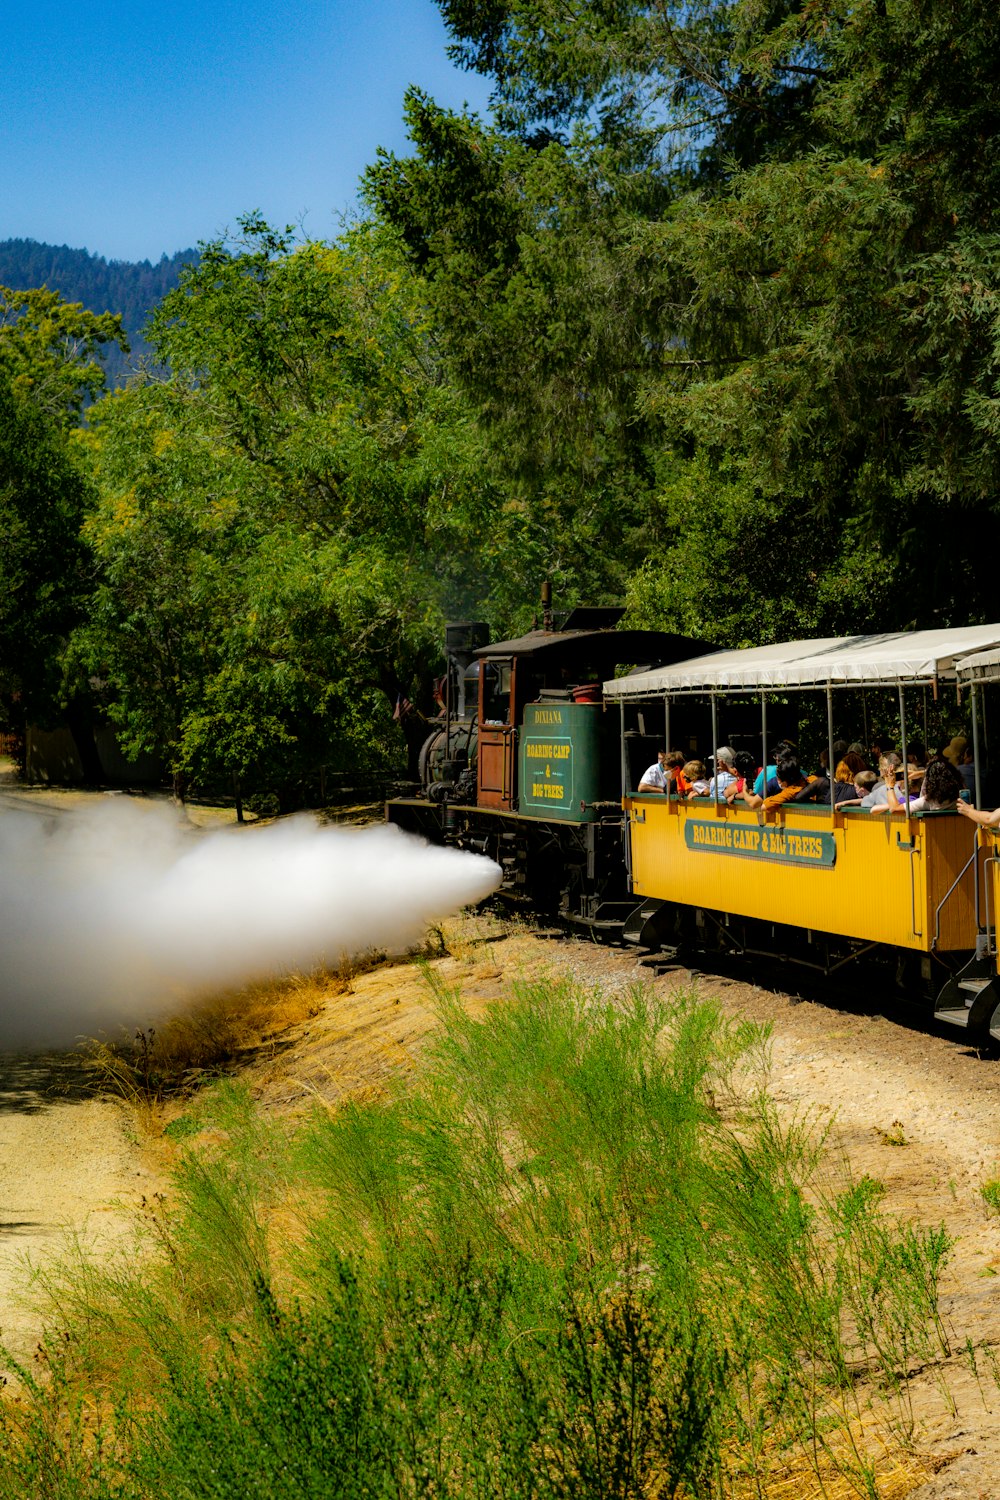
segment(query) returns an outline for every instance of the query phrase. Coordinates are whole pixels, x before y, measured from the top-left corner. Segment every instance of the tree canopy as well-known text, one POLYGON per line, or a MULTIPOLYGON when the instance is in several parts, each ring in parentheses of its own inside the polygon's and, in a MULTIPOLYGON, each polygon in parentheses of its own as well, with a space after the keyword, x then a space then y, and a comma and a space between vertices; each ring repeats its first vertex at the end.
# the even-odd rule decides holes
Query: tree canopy
POLYGON ((746 639, 756 627, 760 572, 738 555, 794 537, 802 573, 822 583, 796 610, 803 626, 894 624, 980 617, 993 606, 987 562, 996 535, 996 199, 997 28, 981 0, 940 7, 923 0, 757 4, 755 0, 561 7, 548 0, 482 3, 444 3, 456 58, 495 80, 493 124, 447 113, 414 91, 407 102, 416 155, 403 160, 384 154, 367 175, 372 202, 400 230, 414 263, 431 284, 452 367, 512 464, 554 480, 585 452, 632 497, 624 521, 654 530, 668 556, 638 558, 641 578, 658 569, 661 608, 723 530, 738 539, 726 563, 739 603, 724 623, 746 639), (706 471, 727 511, 706 497, 706 471), (678 527, 677 482, 687 517, 678 527))
MULTIPOLYGON (((990 564, 1000 535, 997 110, 1000 31, 981 0, 666 0, 654 7, 631 0, 440 0, 455 59, 494 81, 490 119, 446 111, 417 89, 405 101, 413 152, 378 155, 365 177, 369 217, 331 243, 313 243, 248 215, 239 239, 202 245, 148 329, 161 369, 92 407, 72 449, 88 467, 96 498, 83 527, 96 583, 67 659, 79 682, 94 678, 130 746, 158 750, 179 774, 289 785, 315 767, 387 767, 404 754, 391 708, 430 683, 445 617, 484 617, 506 634, 529 625, 540 579, 550 577, 563 604, 628 602, 632 620, 735 644, 807 634, 973 621, 995 615, 990 564)), ((54 430, 78 424, 100 341, 119 337, 117 326, 37 292, 10 295, 0 334, 0 375, 54 430)))

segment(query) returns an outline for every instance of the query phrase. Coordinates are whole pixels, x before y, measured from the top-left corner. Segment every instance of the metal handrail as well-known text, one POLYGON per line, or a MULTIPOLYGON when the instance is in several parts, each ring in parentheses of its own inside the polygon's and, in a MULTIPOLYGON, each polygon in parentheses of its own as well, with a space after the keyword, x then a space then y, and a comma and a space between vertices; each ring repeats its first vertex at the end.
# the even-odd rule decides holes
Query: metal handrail
POLYGON ((986 916, 985 934, 987 941, 986 953, 992 957, 997 953, 994 924, 991 919, 989 890, 990 886, 989 878, 985 878, 988 867, 992 864, 1000 864, 1000 856, 990 855, 983 863, 986 916))
MULTIPOLYGON (((973 863, 977 860, 979 849, 979 841, 978 830, 976 830, 972 853, 936 907, 934 933, 931 946, 932 952, 936 949, 940 934, 940 919, 943 908, 973 863)), ((975 906, 977 934, 979 930, 979 875, 977 869, 975 884, 975 906)))

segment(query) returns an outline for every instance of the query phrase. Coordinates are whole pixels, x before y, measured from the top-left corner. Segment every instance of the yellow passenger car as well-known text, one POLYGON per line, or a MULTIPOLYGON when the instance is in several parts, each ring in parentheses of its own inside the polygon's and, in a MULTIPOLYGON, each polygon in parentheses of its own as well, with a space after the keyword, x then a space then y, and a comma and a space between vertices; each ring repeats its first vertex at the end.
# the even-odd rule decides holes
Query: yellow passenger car
POLYGON ((994 648, 1000 664, 1000 625, 794 643, 721 653, 604 684, 605 700, 619 704, 630 889, 638 901, 629 936, 647 946, 681 941, 704 951, 780 955, 829 973, 862 959, 889 961, 894 980, 934 1000, 936 1013, 947 1023, 1000 1035, 1000 984, 990 916, 1000 901, 1000 849, 984 848, 1000 833, 982 832, 954 810, 872 814, 866 807, 836 807, 831 779, 829 803, 751 809, 739 801, 637 792, 629 783, 627 744, 629 716, 636 711, 662 713, 666 743, 690 700, 709 701, 713 748, 733 741, 730 723, 746 724, 749 699, 759 708, 760 734, 753 747, 761 767, 769 762, 768 715, 812 692, 813 723, 825 704, 829 766, 833 765, 838 692, 891 693, 904 760, 920 703, 960 691, 957 661, 994 648))

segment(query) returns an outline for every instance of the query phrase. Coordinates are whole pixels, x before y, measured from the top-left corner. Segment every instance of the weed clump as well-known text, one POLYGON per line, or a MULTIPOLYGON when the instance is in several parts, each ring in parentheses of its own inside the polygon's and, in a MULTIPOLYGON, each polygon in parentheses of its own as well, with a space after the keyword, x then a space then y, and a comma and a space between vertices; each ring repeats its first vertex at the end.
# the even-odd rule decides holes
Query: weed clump
POLYGON ((187 1145, 170 1204, 153 1206, 143 1259, 100 1270, 82 1260, 47 1278, 52 1321, 45 1378, 27 1377, 18 1402, 0 1405, 0 1495, 107 1497, 479 1497, 483 1500, 624 1500, 764 1494, 772 1480, 806 1472, 876 1496, 878 1467, 859 1436, 873 1388, 901 1401, 910 1368, 945 1352, 936 1294, 948 1237, 884 1218, 879 1185, 867 1178, 835 1194, 824 1190, 822 1136, 807 1119, 783 1125, 760 1081, 766 1035, 686 996, 660 999, 640 989, 613 1003, 565 984, 529 984, 473 1020, 453 992, 437 991, 441 1025, 419 1075, 379 1098, 320 1109, 295 1130, 265 1119, 236 1085, 218 1086, 187 1110, 187 1145))

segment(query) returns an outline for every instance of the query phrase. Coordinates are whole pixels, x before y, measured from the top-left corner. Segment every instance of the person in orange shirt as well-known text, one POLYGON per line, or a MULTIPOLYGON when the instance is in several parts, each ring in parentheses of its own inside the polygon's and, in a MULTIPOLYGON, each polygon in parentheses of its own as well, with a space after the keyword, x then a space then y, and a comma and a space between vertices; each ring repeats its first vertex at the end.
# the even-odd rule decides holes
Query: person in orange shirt
POLYGON ((678 794, 683 797, 687 797, 691 789, 691 784, 682 773, 687 759, 682 752, 674 750, 668 753, 665 762, 665 770, 671 784, 669 790, 678 794))
POLYGON ((814 775, 805 776, 801 771, 797 757, 790 755, 778 756, 776 763, 776 777, 779 783, 780 791, 763 799, 763 807, 767 809, 774 808, 792 800, 800 794, 805 786, 817 780, 814 775))

